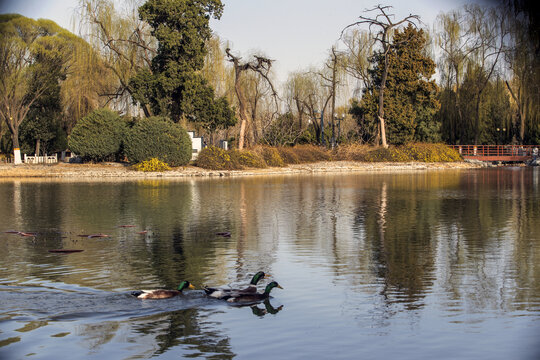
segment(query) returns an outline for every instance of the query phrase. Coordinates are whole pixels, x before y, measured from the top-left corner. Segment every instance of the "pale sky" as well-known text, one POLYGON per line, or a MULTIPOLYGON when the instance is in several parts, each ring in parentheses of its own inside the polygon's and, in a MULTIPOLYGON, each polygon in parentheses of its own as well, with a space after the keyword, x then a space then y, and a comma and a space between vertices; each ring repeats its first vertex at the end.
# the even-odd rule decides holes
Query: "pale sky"
MULTIPOLYGON (((423 23, 431 28, 438 13, 462 7, 466 3, 490 4, 490 0, 222 0, 225 6, 223 17, 219 21, 211 20, 211 27, 222 39, 229 42, 234 53, 246 56, 256 51, 276 61, 274 67, 280 81, 284 81, 289 73, 298 70, 306 70, 311 66, 320 67, 327 56, 329 50, 337 41, 343 28, 354 22, 364 10, 373 8, 377 4, 394 6, 393 12, 398 20, 412 13, 419 15, 423 23)), ((45 18, 53 20, 66 29, 73 31, 71 20, 79 0, 0 0, 0 13, 18 13, 30 18, 45 18)))

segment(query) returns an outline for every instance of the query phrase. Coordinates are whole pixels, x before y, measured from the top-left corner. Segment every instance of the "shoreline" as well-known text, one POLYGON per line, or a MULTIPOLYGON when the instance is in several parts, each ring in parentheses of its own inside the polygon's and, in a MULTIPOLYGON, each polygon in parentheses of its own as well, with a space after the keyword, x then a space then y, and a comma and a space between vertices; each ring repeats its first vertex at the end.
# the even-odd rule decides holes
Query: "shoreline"
POLYGON ((388 162, 376 162, 372 163, 348 161, 328 161, 322 162, 289 165, 285 167, 276 168, 233 170, 211 170, 190 166, 179 167, 165 172, 141 172, 133 170, 129 165, 119 163, 77 164, 60 163, 52 164, 22 164, 18 165, 6 164, 0 164, 0 178, 4 179, 13 178, 51 178, 62 179, 85 178, 101 178, 149 179, 161 178, 166 179, 204 177, 209 178, 254 176, 263 175, 312 174, 335 173, 371 172, 390 172, 460 169, 471 169, 487 167, 483 164, 464 162, 431 163, 417 162, 398 163, 388 162))

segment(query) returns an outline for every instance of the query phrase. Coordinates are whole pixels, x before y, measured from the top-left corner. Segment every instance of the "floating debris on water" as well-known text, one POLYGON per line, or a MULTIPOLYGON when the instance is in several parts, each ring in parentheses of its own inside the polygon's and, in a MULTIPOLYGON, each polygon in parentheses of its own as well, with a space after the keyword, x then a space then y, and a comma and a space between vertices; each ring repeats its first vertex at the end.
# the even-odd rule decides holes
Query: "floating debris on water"
POLYGON ((81 249, 52 249, 47 251, 54 253, 73 253, 85 251, 81 249))

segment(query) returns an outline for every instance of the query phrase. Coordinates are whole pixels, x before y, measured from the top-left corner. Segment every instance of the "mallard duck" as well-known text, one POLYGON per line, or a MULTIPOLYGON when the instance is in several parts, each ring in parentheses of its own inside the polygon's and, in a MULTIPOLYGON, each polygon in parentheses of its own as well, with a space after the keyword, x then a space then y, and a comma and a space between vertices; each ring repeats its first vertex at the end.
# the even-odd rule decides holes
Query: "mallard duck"
POLYGON ((244 303, 246 304, 258 302, 269 298, 270 292, 274 287, 279 287, 277 288, 284 289, 275 281, 271 281, 266 287, 264 293, 252 293, 234 294, 226 300, 229 302, 236 303, 244 303))
POLYGON ((170 298, 181 294, 183 290, 187 288, 190 289, 196 289, 189 281, 182 281, 176 290, 157 289, 155 290, 144 290, 134 291, 130 294, 140 299, 161 299, 170 298))
POLYGON ((223 288, 217 288, 203 287, 203 289, 208 296, 213 297, 219 299, 226 299, 230 298, 234 294, 249 294, 256 293, 257 289, 256 284, 262 279, 271 276, 266 274, 262 271, 258 271, 252 278, 249 286, 243 289, 223 288))

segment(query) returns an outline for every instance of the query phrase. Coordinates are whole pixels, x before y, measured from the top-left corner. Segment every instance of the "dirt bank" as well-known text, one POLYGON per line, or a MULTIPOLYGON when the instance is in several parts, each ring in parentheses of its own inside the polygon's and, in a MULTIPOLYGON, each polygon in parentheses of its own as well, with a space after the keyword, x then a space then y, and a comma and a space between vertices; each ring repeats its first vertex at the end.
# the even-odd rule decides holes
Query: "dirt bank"
POLYGON ((148 173, 135 171, 127 165, 115 163, 89 164, 64 164, 66 163, 36 165, 24 164, 19 165, 5 164, 0 164, 0 178, 7 178, 167 178, 200 177, 241 176, 314 173, 351 172, 387 171, 391 172, 400 171, 423 170, 458 169, 477 168, 483 166, 479 164, 473 164, 465 162, 441 163, 422 163, 418 162, 402 163, 368 163, 344 161, 334 161, 332 162, 322 162, 306 164, 292 165, 282 168, 253 169, 228 171, 207 170, 192 166, 180 167, 164 172, 152 172, 148 173))

